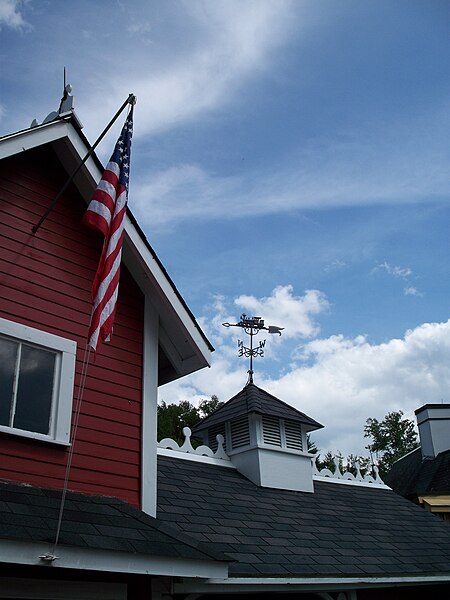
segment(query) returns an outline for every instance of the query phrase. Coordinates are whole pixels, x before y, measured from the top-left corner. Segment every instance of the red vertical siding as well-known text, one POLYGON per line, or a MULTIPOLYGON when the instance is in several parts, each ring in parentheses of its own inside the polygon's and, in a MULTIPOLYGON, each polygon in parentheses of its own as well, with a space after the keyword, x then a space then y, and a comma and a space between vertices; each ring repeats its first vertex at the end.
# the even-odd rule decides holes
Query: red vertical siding
MULTIPOLYGON (((82 226, 81 219, 85 207, 74 186, 63 197, 34 237, 30 229, 39 219, 64 183, 67 176, 52 150, 47 146, 4 160, 0 165, 0 317, 77 341, 75 398, 77 393, 91 309, 90 289, 102 246, 102 237, 82 226)), ((112 341, 102 346, 89 367, 69 484, 71 490, 119 497, 136 506, 140 505, 140 465, 142 377, 143 295, 126 269, 122 267, 118 304, 112 341)), ((0 433, 0 478, 51 487, 62 487, 68 450, 56 445, 0 433)))

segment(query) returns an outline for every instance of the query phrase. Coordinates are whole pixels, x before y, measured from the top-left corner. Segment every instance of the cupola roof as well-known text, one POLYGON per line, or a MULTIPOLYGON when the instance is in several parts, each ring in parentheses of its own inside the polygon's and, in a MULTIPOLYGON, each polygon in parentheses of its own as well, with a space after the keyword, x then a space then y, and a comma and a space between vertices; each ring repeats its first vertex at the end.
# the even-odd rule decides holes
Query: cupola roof
POLYGON ((297 422, 304 424, 304 431, 311 431, 319 429, 324 426, 313 419, 250 382, 238 393, 218 409, 198 423, 193 429, 194 434, 218 424, 230 421, 244 415, 253 413, 270 416, 297 422))

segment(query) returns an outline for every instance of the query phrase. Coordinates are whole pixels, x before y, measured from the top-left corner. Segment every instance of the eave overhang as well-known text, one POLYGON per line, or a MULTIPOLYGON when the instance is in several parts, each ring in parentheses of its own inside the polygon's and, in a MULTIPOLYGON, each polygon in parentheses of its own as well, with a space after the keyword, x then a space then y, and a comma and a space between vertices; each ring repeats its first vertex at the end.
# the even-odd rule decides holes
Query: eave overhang
MULTIPOLYGON (((123 261, 132 274, 148 300, 153 304, 159 315, 159 343, 167 366, 160 371, 159 384, 163 384, 210 365, 213 348, 203 332, 154 251, 139 226, 131 211, 127 208, 123 254, 123 261)), ((15 155, 48 144, 54 149, 66 171, 70 175, 88 152, 90 146, 88 141, 81 131, 78 120, 72 115, 68 115, 52 122, 4 136, 0 140, 0 159, 15 155)), ((95 153, 85 163, 74 179, 74 183, 84 200, 88 203, 103 171, 102 165, 95 153)))
POLYGON ((173 590, 175 594, 224 594, 276 592, 316 592, 325 591, 329 592, 373 588, 383 588, 432 585, 450 583, 450 572, 437 575, 422 575, 412 576, 408 575, 371 577, 309 577, 287 578, 279 577, 263 578, 212 578, 203 581, 187 580, 175 582, 173 590))
POLYGON ((52 551, 52 544, 40 542, 27 542, 3 539, 0 548, 0 563, 19 565, 28 565, 41 566, 43 570, 54 569, 72 569, 116 573, 137 574, 193 578, 209 578, 226 577, 228 572, 228 562, 213 560, 202 560, 133 553, 58 545, 55 551, 57 558, 51 564, 39 558, 52 551))

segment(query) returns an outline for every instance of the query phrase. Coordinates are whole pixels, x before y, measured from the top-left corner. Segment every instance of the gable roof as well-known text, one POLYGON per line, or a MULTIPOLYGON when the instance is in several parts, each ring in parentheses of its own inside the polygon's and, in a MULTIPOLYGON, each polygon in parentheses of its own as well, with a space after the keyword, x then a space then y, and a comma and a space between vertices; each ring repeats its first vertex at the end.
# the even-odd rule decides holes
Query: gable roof
MULTIPOLYGON (((169 525, 149 516, 116 498, 95 496, 69 492, 66 498, 57 552, 62 558, 68 547, 80 548, 85 551, 110 551, 142 555, 148 557, 164 558, 169 561, 180 560, 227 563, 230 559, 212 548, 203 548, 201 541, 182 534, 169 525)), ((52 490, 0 481, 0 533, 3 547, 6 540, 33 543, 43 543, 52 545, 54 542, 62 494, 61 490, 52 490)), ((3 555, 0 561, 9 562, 3 555)))
MULTIPOLYGON (((196 320, 148 241, 129 208, 127 208, 123 249, 123 261, 146 296, 151 297, 151 304, 157 309, 159 318, 159 342, 164 354, 162 363, 167 367, 160 371, 160 385, 209 365, 211 360, 210 355, 214 349, 201 329, 196 320)), ((75 113, 67 113, 53 121, 0 137, 0 160, 45 145, 50 145, 68 174, 72 174, 90 148, 90 144, 82 132, 75 113)), ((80 170, 74 179, 74 183, 83 199, 88 203, 103 171, 103 166, 94 152, 80 170)))
POLYGON ((321 424, 262 389, 250 382, 237 394, 218 409, 198 423, 193 429, 194 433, 200 431, 217 424, 232 420, 246 414, 253 413, 268 415, 297 422, 302 423, 307 431, 318 429, 324 427, 321 424))
POLYGON ((373 577, 440 576, 450 578, 450 530, 447 524, 387 489, 321 482, 314 482, 314 494, 259 487, 236 471, 203 463, 200 471, 198 463, 159 456, 158 461, 158 519, 202 542, 204 548, 225 553, 237 561, 229 566, 230 577, 238 578, 347 577, 373 577))
POLYGON ((422 458, 421 448, 419 447, 395 462, 388 474, 385 477, 385 483, 391 487, 394 491, 403 496, 412 499, 426 495, 433 495, 450 494, 450 450, 442 452, 434 458, 422 458))

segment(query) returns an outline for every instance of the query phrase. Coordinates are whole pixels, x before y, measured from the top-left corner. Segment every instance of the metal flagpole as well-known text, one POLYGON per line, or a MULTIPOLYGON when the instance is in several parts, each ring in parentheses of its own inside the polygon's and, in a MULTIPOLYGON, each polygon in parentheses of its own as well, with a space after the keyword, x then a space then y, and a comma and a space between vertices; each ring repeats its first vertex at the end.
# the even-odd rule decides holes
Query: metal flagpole
MULTIPOLYGON (((85 387, 91 352, 91 346, 87 337, 82 366, 81 373, 75 405, 75 409, 72 415, 71 442, 66 464, 64 481, 54 542, 50 551, 40 556, 39 559, 50 564, 59 558, 55 554, 59 541, 69 483, 70 474, 74 455, 78 427, 85 387)), ((130 94, 126 102, 124 103, 98 139, 92 147, 87 155, 55 199, 45 215, 41 219, 35 229, 39 227, 53 207, 56 202, 80 168, 88 158, 127 104, 135 105, 136 99, 134 95, 130 94)), ((94 312, 94 308, 92 308, 89 326, 90 330, 94 312)))
POLYGON ((88 152, 61 189, 55 197, 46 211, 37 224, 32 227, 32 233, 35 234, 55 206, 58 200, 67 189, 81 168, 93 153, 95 149, 128 104, 134 105, 136 101, 136 98, 134 94, 129 94, 128 98, 122 105, 95 142, 91 147, 88 152))

